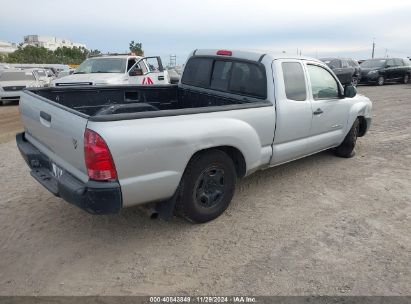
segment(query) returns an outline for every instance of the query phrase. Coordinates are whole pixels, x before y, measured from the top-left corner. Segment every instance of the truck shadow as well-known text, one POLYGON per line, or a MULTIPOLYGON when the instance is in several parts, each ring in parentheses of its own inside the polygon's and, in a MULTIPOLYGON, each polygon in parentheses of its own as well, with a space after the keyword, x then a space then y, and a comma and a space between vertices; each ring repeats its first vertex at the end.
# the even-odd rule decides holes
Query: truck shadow
POLYGON ((235 196, 231 205, 225 213, 217 219, 205 224, 195 225, 177 217, 168 222, 158 219, 150 219, 138 206, 125 209, 118 215, 91 215, 57 198, 51 197, 47 200, 51 207, 46 207, 40 212, 41 219, 47 219, 47 225, 55 227, 48 232, 48 236, 52 239, 63 239, 70 243, 91 242, 97 246, 104 246, 120 245, 126 242, 144 243, 155 241, 168 242, 173 239, 184 240, 185 236, 189 237, 202 231, 217 230, 221 229, 221 225, 229 225, 234 226, 244 220, 244 209, 253 208, 249 206, 254 199, 253 195, 266 191, 269 186, 272 191, 273 186, 280 187, 277 182, 287 178, 287 183, 299 179, 301 183, 301 175, 306 175, 312 170, 320 170, 323 165, 328 164, 332 165, 336 162, 345 160, 335 157, 330 150, 263 171, 257 172, 248 177, 239 180, 235 196))
MULTIPOLYGON (((345 161, 335 156, 332 151, 328 150, 323 152, 300 159, 289 163, 259 171, 247 177, 238 180, 236 192, 246 192, 248 188, 255 192, 262 191, 264 188, 272 186, 277 180, 284 179, 290 179, 298 178, 299 174, 303 174, 314 169, 319 170, 322 164, 327 163, 332 163, 336 161, 345 161)), ((164 221, 160 219, 152 219, 139 207, 131 207, 122 210, 120 214, 116 215, 98 216, 88 215, 93 218, 94 225, 105 225, 108 223, 113 224, 112 229, 122 231, 124 228, 123 224, 127 226, 131 225, 143 229, 151 229, 157 225, 160 230, 163 227, 171 228, 170 227, 176 228, 191 227, 194 225, 178 217, 174 216, 171 221, 164 221)), ((241 201, 237 204, 241 209, 241 201)), ((242 199, 235 196, 234 200, 242 199)))

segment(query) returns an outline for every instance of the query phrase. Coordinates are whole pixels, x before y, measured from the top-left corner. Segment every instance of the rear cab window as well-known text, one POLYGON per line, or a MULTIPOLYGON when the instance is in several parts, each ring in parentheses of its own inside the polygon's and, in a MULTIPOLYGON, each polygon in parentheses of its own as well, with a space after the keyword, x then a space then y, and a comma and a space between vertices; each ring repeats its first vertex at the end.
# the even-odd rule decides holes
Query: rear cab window
POLYGON ((301 63, 297 62, 283 62, 282 65, 284 83, 286 96, 288 100, 305 101, 307 96, 306 88, 306 84, 304 71, 301 63))
POLYGON ((187 63, 181 81, 184 84, 202 88, 214 90, 238 95, 242 95, 260 99, 267 99, 267 80, 264 65, 254 62, 244 61, 240 59, 231 59, 211 57, 192 57, 187 63))

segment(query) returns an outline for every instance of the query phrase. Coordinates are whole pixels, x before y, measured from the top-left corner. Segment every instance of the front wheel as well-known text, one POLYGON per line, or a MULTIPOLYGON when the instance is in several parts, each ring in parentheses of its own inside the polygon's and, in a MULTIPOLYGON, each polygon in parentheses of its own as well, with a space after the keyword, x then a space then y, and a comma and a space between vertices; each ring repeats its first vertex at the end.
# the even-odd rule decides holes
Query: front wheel
POLYGON ((377 85, 380 86, 384 85, 385 81, 385 78, 383 76, 379 76, 377 80, 377 85))
POLYGON ((407 74, 405 74, 403 79, 403 83, 406 84, 409 82, 409 75, 407 74))
POLYGON ((353 157, 355 154, 355 149, 356 141, 358 136, 359 128, 359 122, 358 117, 354 122, 352 127, 344 139, 340 146, 339 146, 335 149, 336 155, 341 157, 348 158, 353 157))
POLYGON ((180 193, 176 204, 176 213, 182 217, 194 223, 203 223, 215 219, 225 211, 231 201, 234 194, 237 176, 233 161, 227 154, 219 150, 209 150, 194 156, 190 161, 183 175, 179 189, 180 193))
POLYGON ((358 76, 354 76, 356 75, 352 76, 351 83, 352 86, 357 87, 358 83, 358 76))

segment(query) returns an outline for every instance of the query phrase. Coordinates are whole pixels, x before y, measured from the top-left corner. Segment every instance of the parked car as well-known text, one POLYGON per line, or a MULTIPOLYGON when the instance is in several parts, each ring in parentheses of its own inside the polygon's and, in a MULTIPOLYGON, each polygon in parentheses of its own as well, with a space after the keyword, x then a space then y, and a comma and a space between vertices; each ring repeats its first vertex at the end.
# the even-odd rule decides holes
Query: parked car
POLYGON ((366 96, 356 95, 355 87, 348 85, 343 87, 332 71, 323 63, 315 59, 274 55, 261 52, 219 50, 196 50, 190 54, 179 85, 82 87, 63 87, 25 90, 20 103, 20 113, 25 132, 17 135, 17 145, 34 178, 51 192, 89 212, 100 214, 119 212, 123 208, 147 203, 161 213, 170 216, 173 211, 192 222, 205 222, 216 218, 227 208, 234 194, 237 178, 249 175, 258 170, 278 165, 331 148, 341 157, 353 157, 357 138, 365 135, 371 123, 371 102, 366 96))
POLYGON ((47 82, 40 77, 36 70, 31 69, 29 70, 23 70, 10 69, 0 72, 0 106, 7 102, 18 102, 20 98, 21 92, 24 88, 29 87, 41 87, 45 86, 47 82))
POLYGON ((71 75, 75 72, 75 69, 66 69, 68 70, 63 70, 59 72, 57 78, 60 78, 71 75))
POLYGON ((408 83, 411 75, 411 63, 408 59, 396 58, 381 58, 379 59, 371 59, 364 61, 361 65, 362 72, 361 73, 361 83, 374 83, 380 86, 385 84, 387 82, 395 82, 408 83))
POLYGON ((180 82, 181 75, 179 74, 177 69, 173 68, 169 68, 167 69, 169 76, 171 85, 172 84, 178 84, 179 80, 180 82))
POLYGON ((320 60, 326 63, 333 71, 339 79, 342 84, 351 84, 356 87, 361 77, 361 70, 360 66, 356 60, 348 58, 324 58, 320 60))
POLYGON ((91 85, 109 85, 132 84, 152 85, 155 84, 169 84, 170 80, 166 69, 163 68, 160 57, 145 57, 126 55, 115 55, 111 56, 103 56, 86 59, 71 75, 59 78, 53 81, 53 86, 68 86, 91 85))
POLYGON ((26 69, 28 70, 32 70, 35 74, 36 78, 42 82, 44 86, 49 86, 52 80, 54 80, 55 77, 51 75, 51 71, 47 69, 41 68, 35 68, 31 69, 26 69))

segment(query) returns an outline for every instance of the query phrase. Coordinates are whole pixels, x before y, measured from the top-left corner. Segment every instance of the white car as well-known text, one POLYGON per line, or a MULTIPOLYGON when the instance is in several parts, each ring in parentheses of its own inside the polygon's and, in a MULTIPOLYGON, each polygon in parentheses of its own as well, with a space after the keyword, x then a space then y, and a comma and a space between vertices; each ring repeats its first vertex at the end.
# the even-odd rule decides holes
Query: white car
POLYGON ((114 55, 112 56, 103 56, 86 59, 71 75, 57 79, 52 82, 52 86, 61 86, 116 85, 137 85, 170 84, 170 79, 167 70, 164 69, 160 57, 144 57, 128 55, 114 55))
POLYGON ((43 87, 48 85, 48 81, 39 74, 38 69, 21 70, 11 69, 1 71, 0 76, 0 105, 2 105, 6 102, 15 102, 20 100, 21 91, 27 87, 43 87))

